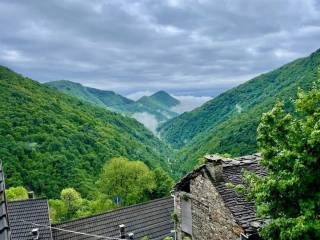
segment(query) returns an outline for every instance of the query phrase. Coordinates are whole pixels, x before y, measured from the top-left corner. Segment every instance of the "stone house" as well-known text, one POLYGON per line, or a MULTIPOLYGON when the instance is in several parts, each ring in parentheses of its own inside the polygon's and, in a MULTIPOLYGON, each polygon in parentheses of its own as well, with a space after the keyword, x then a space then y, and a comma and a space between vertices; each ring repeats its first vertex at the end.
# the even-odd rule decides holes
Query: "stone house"
POLYGON ((206 163, 202 165, 182 178, 176 185, 174 189, 175 207, 176 235, 177 239, 214 240, 259 239, 258 230, 261 226, 263 221, 257 217, 253 203, 247 201, 245 198, 226 186, 226 183, 243 184, 242 169, 246 169, 261 175, 266 175, 265 170, 257 163, 261 158, 258 154, 231 159, 227 159, 217 156, 205 156, 206 163))

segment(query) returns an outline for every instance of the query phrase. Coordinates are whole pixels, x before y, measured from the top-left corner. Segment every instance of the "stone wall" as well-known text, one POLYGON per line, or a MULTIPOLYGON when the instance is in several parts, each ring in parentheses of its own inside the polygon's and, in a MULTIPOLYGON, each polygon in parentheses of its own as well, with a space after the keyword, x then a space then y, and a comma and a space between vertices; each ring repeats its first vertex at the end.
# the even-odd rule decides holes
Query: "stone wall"
POLYGON ((191 199, 192 221, 192 239, 197 240, 238 240, 242 231, 243 231, 234 220, 230 210, 225 205, 221 197, 204 171, 202 171, 198 176, 190 180, 190 193, 180 192, 176 192, 175 195, 176 200, 175 205, 176 216, 178 221, 176 225, 177 231, 177 236, 178 240, 183 239, 183 234, 181 230, 181 201, 183 198, 187 198, 191 199))

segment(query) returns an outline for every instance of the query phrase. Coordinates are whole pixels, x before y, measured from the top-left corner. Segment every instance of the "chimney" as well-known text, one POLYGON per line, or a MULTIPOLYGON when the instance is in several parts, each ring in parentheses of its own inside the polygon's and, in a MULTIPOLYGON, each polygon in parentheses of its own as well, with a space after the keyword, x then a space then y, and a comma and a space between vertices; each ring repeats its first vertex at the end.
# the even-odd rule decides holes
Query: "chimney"
POLYGON ((124 224, 120 224, 122 225, 119 225, 120 235, 120 239, 126 239, 126 235, 125 228, 126 226, 124 224))
POLYGON ((205 159, 206 166, 212 177, 214 181, 221 181, 223 178, 223 167, 222 165, 223 161, 225 158, 221 156, 217 155, 207 155, 204 157, 205 159))
POLYGON ((29 191, 28 194, 28 199, 34 199, 34 192, 33 191, 29 191))
POLYGON ((39 229, 37 228, 35 228, 31 230, 31 234, 32 234, 34 240, 38 240, 39 238, 39 229))
POLYGON ((132 232, 128 234, 128 236, 130 240, 134 239, 134 232, 133 234, 132 232))

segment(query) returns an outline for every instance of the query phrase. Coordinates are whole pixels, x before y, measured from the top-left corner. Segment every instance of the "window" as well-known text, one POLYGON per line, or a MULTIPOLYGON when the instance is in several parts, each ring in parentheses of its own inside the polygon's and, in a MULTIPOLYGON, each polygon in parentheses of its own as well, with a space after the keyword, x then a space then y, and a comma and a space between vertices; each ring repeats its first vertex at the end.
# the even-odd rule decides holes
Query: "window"
POLYGON ((186 198, 182 197, 181 202, 181 227, 182 231, 192 236, 192 217, 191 204, 191 200, 186 198))

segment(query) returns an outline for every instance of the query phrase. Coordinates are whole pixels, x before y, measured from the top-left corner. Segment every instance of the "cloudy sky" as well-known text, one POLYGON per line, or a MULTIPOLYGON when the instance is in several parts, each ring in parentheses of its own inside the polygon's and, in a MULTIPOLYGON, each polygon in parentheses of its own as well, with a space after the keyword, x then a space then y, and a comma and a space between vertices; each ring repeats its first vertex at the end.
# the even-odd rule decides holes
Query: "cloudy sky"
POLYGON ((61 79, 73 80, 92 87, 117 91, 123 94, 136 95, 140 92, 151 92, 162 89, 176 95, 211 96, 251 78, 256 75, 273 69, 296 58, 305 56, 320 47, 320 0, 314 0, 141 0, 27 0, 0 0, 0 65, 5 65, 25 75, 42 82, 61 79))

